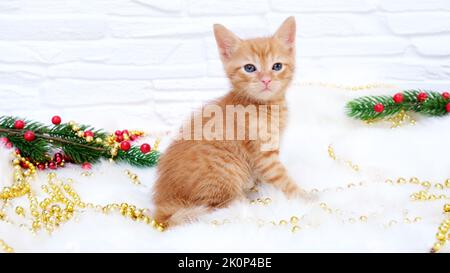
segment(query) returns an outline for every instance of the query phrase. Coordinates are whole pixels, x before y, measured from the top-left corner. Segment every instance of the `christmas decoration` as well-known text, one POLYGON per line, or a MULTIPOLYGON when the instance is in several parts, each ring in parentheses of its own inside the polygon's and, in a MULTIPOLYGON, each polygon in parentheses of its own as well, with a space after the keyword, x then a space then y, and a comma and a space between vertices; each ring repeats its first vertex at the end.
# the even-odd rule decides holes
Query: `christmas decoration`
POLYGON ((384 108, 384 105, 380 103, 376 104, 374 107, 374 111, 378 113, 379 113, 383 112, 384 108))
POLYGON ((22 129, 26 126, 25 125, 24 121, 20 120, 16 120, 14 123, 14 128, 17 129, 22 129))
MULTIPOLYGON (((48 173, 47 178, 47 184, 41 186, 42 192, 48 196, 38 201, 35 190, 32 191, 30 184, 36 177, 36 168, 32 163, 18 153, 14 153, 15 158, 13 162, 14 169, 12 186, 4 187, 0 192, 0 200, 9 204, 14 200, 23 197, 27 197, 29 204, 29 212, 22 206, 15 206, 14 213, 19 216, 26 219, 29 224, 21 224, 22 227, 27 227, 33 234, 44 230, 51 234, 56 229, 73 218, 81 212, 88 210, 93 210, 107 214, 117 212, 130 219, 142 222, 160 231, 164 231, 165 227, 149 217, 148 209, 140 209, 133 205, 126 203, 120 204, 116 203, 104 205, 96 205, 84 202, 72 186, 75 180, 68 178, 65 182, 61 179, 53 172, 48 173)), ((0 213, 0 220, 4 221, 10 224, 15 225, 5 213, 2 206, 0 213)), ((0 244, 4 251, 9 253, 14 252, 14 249, 8 245, 1 239, 0 244)), ((137 175, 131 174, 135 180, 137 175)))
POLYGON ((351 117, 367 121, 379 119, 393 116, 403 111, 411 111, 430 116, 442 116, 448 113, 447 105, 450 103, 448 93, 440 93, 431 91, 409 90, 403 91, 405 92, 395 94, 393 97, 387 96, 366 96, 355 99, 347 103, 346 107, 348 116, 351 117))
POLYGON ((55 115, 52 119, 53 125, 48 126, 41 123, 22 119, 14 117, 0 117, 0 135, 2 143, 9 148, 16 147, 19 153, 33 163, 37 165, 39 170, 47 168, 53 169, 64 166, 65 163, 69 162, 77 164, 90 163, 95 163, 101 158, 108 158, 119 161, 123 161, 135 166, 144 167, 151 167, 156 165, 159 157, 159 152, 155 150, 148 152, 141 151, 140 147, 132 146, 130 142, 143 135, 141 131, 116 130, 116 136, 119 135, 119 139, 113 135, 86 125, 81 125, 71 121, 67 123, 61 123, 61 118, 55 115), (54 156, 49 156, 54 152, 54 156))
POLYGON ((398 93, 394 95, 393 98, 394 102, 397 103, 402 103, 403 101, 403 95, 402 93, 398 93))
POLYGON ((58 125, 61 124, 61 120, 62 121, 60 116, 53 116, 52 118, 52 122, 54 125, 58 125))
POLYGON ((131 147, 131 146, 130 142, 126 141, 123 141, 123 143, 122 141, 120 145, 121 149, 121 150, 126 151, 128 151, 131 147))
POLYGON ((149 144, 145 143, 143 144, 142 144, 140 148, 141 152, 145 154, 150 152, 151 150, 151 146, 149 144))
MULTIPOLYGON (((406 179, 400 176, 397 180, 386 179, 384 183, 394 185, 395 184, 402 185, 410 184, 420 186, 423 188, 418 191, 411 194, 409 199, 412 201, 431 201, 448 200, 450 199, 450 195, 442 194, 444 190, 450 189, 450 178, 446 179, 443 183, 432 183, 428 181, 422 181, 415 177, 411 177, 410 179, 406 179), (433 193, 429 192, 433 189, 441 193, 433 193)), ((450 219, 448 216, 450 216, 450 203, 446 203, 443 207, 443 212, 447 217, 447 219, 443 220, 440 225, 437 233, 435 237, 437 241, 434 244, 430 250, 431 253, 439 252, 446 243, 447 242, 447 238, 450 239, 450 219)), ((328 153, 331 158, 336 161, 343 161, 347 163, 350 162, 349 166, 352 167, 352 164, 350 160, 338 160, 335 154, 334 149, 331 144, 328 147, 328 153)), ((413 222, 419 222, 422 218, 420 217, 416 217, 413 222)), ((325 207, 327 205, 322 202, 321 207, 325 207)), ((410 222, 410 219, 405 219, 405 222, 410 222)), ((389 227, 391 224, 389 222, 389 227)))

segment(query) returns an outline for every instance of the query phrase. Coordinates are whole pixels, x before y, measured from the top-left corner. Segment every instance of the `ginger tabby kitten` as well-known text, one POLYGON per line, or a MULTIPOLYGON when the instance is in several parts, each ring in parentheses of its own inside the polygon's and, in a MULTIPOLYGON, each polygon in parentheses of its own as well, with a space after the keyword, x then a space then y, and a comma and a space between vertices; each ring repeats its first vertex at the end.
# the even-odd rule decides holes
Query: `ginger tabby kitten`
MULTIPOLYGON (((161 156, 158 166, 158 178, 154 187, 155 219, 159 224, 171 226, 194 220, 197 215, 218 208, 227 206, 231 201, 245 197, 246 193, 260 181, 274 185, 281 190, 289 197, 310 197, 290 177, 279 159, 279 149, 263 150, 264 139, 249 139, 250 125, 244 124, 245 139, 224 140, 219 139, 207 140, 192 140, 176 139, 161 156)), ((214 32, 223 66, 232 85, 231 92, 219 99, 206 105, 202 109, 208 106, 215 105, 225 112, 226 106, 255 106, 258 115, 269 115, 268 119, 275 117, 278 122, 270 122, 269 136, 278 141, 276 132, 282 132, 285 126, 287 113, 285 98, 285 92, 293 77, 295 66, 295 38, 296 26, 294 17, 288 17, 272 37, 243 40, 239 38, 222 25, 214 24, 214 32), (260 105, 277 106, 279 111, 259 109, 260 105)), ((236 122, 229 126, 219 121, 225 127, 224 131, 241 128, 236 122)), ((203 116, 199 119, 205 124, 212 118, 203 116)), ((186 128, 192 128, 192 118, 186 128)), ((194 128, 190 136, 199 132, 194 128)), ((200 132, 200 136, 205 136, 205 132, 200 132)), ((249 121, 248 115, 244 120, 249 121)))

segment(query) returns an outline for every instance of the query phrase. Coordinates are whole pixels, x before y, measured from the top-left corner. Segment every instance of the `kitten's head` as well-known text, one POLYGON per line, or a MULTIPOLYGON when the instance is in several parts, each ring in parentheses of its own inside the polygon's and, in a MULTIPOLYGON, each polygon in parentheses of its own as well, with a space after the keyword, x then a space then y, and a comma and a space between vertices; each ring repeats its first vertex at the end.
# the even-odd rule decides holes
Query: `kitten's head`
POLYGON ((261 101, 268 101, 278 99, 283 97, 287 86, 291 81, 293 77, 295 65, 295 38, 296 26, 294 17, 289 17, 283 23, 273 36, 266 38, 258 38, 245 40, 241 39, 223 26, 218 24, 214 25, 214 32, 219 51, 226 73, 232 84, 235 92, 239 92, 244 96, 261 101))

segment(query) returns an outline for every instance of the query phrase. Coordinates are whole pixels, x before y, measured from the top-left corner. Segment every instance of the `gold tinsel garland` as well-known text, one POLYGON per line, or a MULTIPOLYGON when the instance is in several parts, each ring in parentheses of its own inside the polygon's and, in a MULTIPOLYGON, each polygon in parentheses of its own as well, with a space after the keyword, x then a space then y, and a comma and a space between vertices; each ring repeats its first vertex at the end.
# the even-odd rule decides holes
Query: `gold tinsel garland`
MULTIPOLYGON (((71 185, 75 180, 68 178, 65 182, 61 179, 53 172, 49 173, 47 177, 47 184, 41 186, 41 190, 49 196, 38 202, 35 194, 31 188, 30 182, 36 178, 36 167, 18 153, 12 152, 15 158, 12 162, 14 171, 12 185, 4 187, 0 192, 0 199, 3 203, 0 212, 0 220, 13 224, 6 213, 5 208, 9 206, 12 200, 21 197, 26 196, 29 202, 29 225, 21 224, 19 226, 25 228, 34 233, 44 230, 51 233, 56 229, 73 218, 76 213, 91 209, 107 214, 116 212, 134 221, 140 221, 160 231, 164 231, 165 226, 156 222, 148 213, 148 209, 141 209, 131 204, 125 203, 120 204, 114 203, 102 206, 83 202, 71 185)), ((0 246, 5 252, 10 253, 14 252, 13 248, 7 244, 4 240, 0 239, 0 246)), ((27 215, 25 208, 21 206, 16 206, 14 211, 19 216, 26 217, 27 215)), ((135 185, 139 181, 137 175, 126 170, 135 185)), ((154 144, 154 150, 158 149, 159 139, 154 144)), ((82 174, 86 175, 86 171, 82 174)))
MULTIPOLYGON (((448 178, 442 183, 432 183, 428 181, 421 181, 416 177, 412 177, 408 180, 402 177, 400 177, 394 181, 391 179, 386 179, 385 183, 393 185, 396 184, 398 185, 411 184, 423 187, 422 189, 416 192, 414 192, 410 195, 411 201, 425 201, 446 200, 450 200, 450 196, 443 194, 436 194, 430 193, 430 190, 433 189, 441 191, 446 189, 450 189, 450 178, 448 178)), ((442 220, 437 232, 436 236, 436 241, 432 247, 429 251, 434 253, 440 251, 445 244, 447 240, 450 240, 450 235, 449 231, 450 227, 450 203, 446 203, 443 207, 443 213, 447 219, 442 220)), ((328 151, 329 157, 336 161, 343 162, 350 166, 354 171, 356 165, 359 172, 359 166, 353 163, 349 160, 343 160, 336 157, 333 146, 330 144, 328 147, 328 151)))

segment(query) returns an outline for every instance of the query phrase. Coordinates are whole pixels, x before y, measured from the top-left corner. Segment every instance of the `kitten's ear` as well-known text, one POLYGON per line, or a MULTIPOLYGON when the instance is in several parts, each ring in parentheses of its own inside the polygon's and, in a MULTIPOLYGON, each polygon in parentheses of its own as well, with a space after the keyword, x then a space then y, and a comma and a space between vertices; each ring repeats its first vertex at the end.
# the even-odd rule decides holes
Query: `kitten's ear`
POLYGON ((295 44, 296 30, 296 25, 295 18, 294 16, 290 16, 285 20, 276 32, 275 31, 274 37, 281 40, 283 44, 287 45, 290 49, 294 48, 295 44))
POLYGON ((222 25, 218 24, 214 24, 214 33, 221 59, 225 61, 229 60, 232 54, 238 45, 240 41, 240 38, 238 37, 229 30, 222 25))

